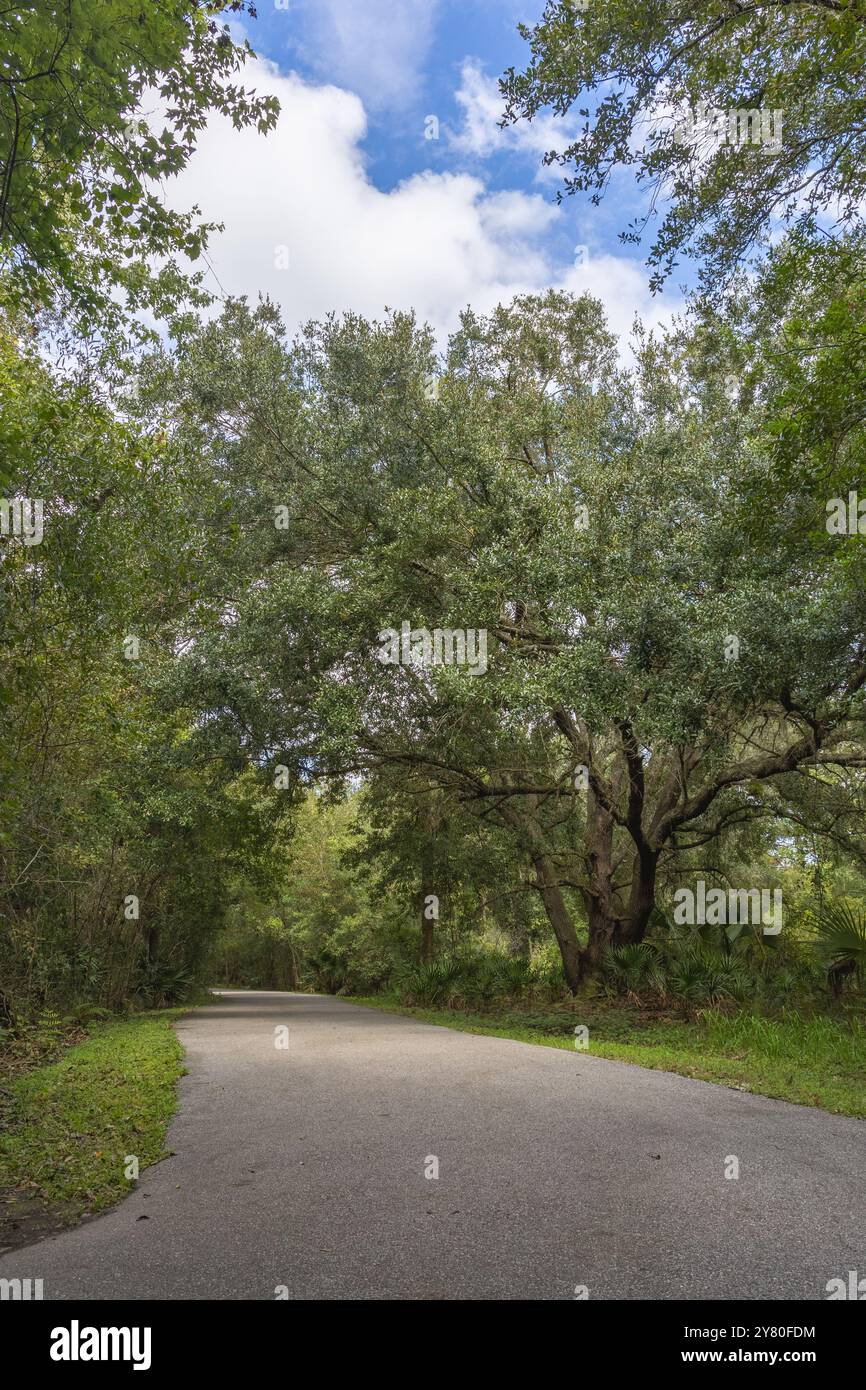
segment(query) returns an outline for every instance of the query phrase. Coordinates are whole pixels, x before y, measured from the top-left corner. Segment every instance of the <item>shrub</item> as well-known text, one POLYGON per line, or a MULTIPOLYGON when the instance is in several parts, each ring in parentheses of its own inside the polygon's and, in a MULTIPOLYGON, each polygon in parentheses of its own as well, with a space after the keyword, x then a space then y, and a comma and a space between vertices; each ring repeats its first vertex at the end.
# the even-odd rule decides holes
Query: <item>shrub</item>
POLYGON ((395 981, 399 993, 406 1003, 441 1007, 464 1006, 486 1008, 496 1003, 529 998, 539 993, 558 995, 565 986, 560 965, 555 969, 546 957, 538 962, 492 950, 480 950, 470 954, 441 955, 431 962, 406 966, 396 974, 395 981))
POLYGON ((856 974, 858 982, 862 983, 866 969, 866 913, 843 902, 826 905, 816 918, 815 925, 817 936, 816 944, 819 958, 827 971, 827 976, 834 994, 838 997, 841 993, 843 977, 856 974))
POLYGON ((398 989, 407 1003, 431 1006, 449 1004, 458 992, 457 988, 461 975, 461 968, 458 961, 443 956, 431 962, 419 963, 406 969, 398 976, 398 989))
POLYGON ((604 954, 601 969, 603 985, 608 992, 627 995, 636 999, 649 992, 664 994, 665 989, 664 973, 659 956, 649 943, 640 943, 611 948, 604 954))
POLYGON ((703 946, 685 948, 671 957, 667 971, 667 980, 671 994, 685 1004, 718 1003, 730 1000, 743 1001, 756 991, 756 979, 739 959, 703 946))
POLYGON ((144 964, 134 991, 136 1000, 153 1008, 163 1007, 181 1002, 186 998, 193 983, 191 973, 181 968, 158 962, 144 964))

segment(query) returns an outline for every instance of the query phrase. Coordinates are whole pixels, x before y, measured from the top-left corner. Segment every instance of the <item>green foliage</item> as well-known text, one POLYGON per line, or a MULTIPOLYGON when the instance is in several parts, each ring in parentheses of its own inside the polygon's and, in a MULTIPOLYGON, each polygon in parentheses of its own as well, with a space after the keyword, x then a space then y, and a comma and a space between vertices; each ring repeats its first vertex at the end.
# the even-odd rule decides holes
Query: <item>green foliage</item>
POLYGON ((405 1002, 451 1006, 459 993, 463 974, 460 961, 441 958, 435 961, 419 963, 406 970, 399 981, 399 990, 405 1002))
MULTIPOLYGON (((185 168, 209 111, 267 132, 277 108, 234 82, 249 52, 220 21, 254 11, 241 0, 142 5, 135 0, 26 1, 0 15, 0 249, 7 316, 0 327, 0 494, 45 499, 46 535, 38 550, 0 541, 0 1018, 8 1041, 48 1056, 72 1025, 127 1006, 181 1001, 207 979, 266 988, 398 992, 404 1000, 451 1009, 551 1008, 599 967, 603 992, 682 1013, 828 1005, 821 974, 863 976, 864 901, 866 553, 859 538, 828 535, 819 489, 845 491, 862 477, 864 338, 862 15, 854 5, 697 6, 551 3, 532 32, 529 70, 505 78, 510 119, 585 102, 586 136, 561 154, 575 188, 598 194, 620 164, 672 198, 650 258, 658 287, 687 249, 704 256, 705 299, 666 335, 637 334, 626 370, 597 300, 551 291, 464 316, 442 352, 413 314, 331 317, 288 341, 275 307, 228 301, 218 322, 179 313, 205 296, 178 266, 202 255, 210 228, 167 209, 156 184, 185 168), (785 884, 786 936, 772 942, 739 925, 675 934, 665 910, 672 891, 703 872, 719 883, 785 884), (730 147, 707 158, 660 127, 636 140, 642 122, 698 103, 782 109, 781 147, 730 147), (409 627, 484 630, 489 640, 487 671, 382 663, 381 632, 409 627), (173 329, 139 364, 137 396, 116 392, 130 364, 114 351, 113 328, 146 305, 173 329), (789 224, 755 278, 721 284, 774 215, 789 224), (109 340, 111 352, 57 366, 58 350, 81 331, 109 340), (839 218, 832 238, 818 225, 831 206, 839 218)), ((775 1047, 756 1023, 742 1045, 775 1047)))
POLYGON ((357 829, 358 797, 331 802, 311 791, 297 808, 292 839, 280 851, 270 895, 264 897, 235 884, 223 931, 214 934, 210 956, 210 970, 221 983, 276 989, 309 989, 328 993, 380 989, 397 964, 418 951, 411 928, 386 897, 378 898, 350 854, 357 829))
POLYGON ((162 438, 132 434, 79 376, 55 374, 7 325, 0 325, 0 454, 7 462, 6 495, 36 497, 44 502, 44 537, 31 548, 10 536, 0 540, 0 972, 2 1017, 18 1029, 47 1009, 65 1011, 89 1005, 116 1010, 133 997, 154 1002, 176 1000, 204 971, 207 943, 226 913, 230 883, 244 875, 259 882, 267 877, 268 846, 282 825, 282 813, 230 749, 202 749, 203 736, 192 738, 197 713, 175 685, 174 645, 184 639, 184 615, 190 612, 190 570, 200 538, 187 506, 191 480, 162 438), (130 633, 140 639, 139 659, 126 660, 124 643, 130 633), (138 916, 125 912, 129 897, 138 899, 138 916))
POLYGON ((734 417, 723 388, 719 317, 638 342, 635 372, 619 369, 598 304, 552 293, 464 319, 448 348, 437 402, 423 392, 432 340, 408 315, 371 325, 354 316, 317 325, 288 345, 272 308, 229 305, 221 322, 195 328, 147 359, 137 411, 117 416, 82 375, 58 376, 11 325, 0 338, 0 435, 11 488, 46 500, 46 534, 36 556, 14 541, 3 550, 0 658, 0 909, 4 1023, 19 1026, 40 1012, 177 1000, 206 978, 265 987, 359 992, 401 986, 408 996, 488 1007, 503 999, 557 998, 580 956, 610 943, 602 968, 607 989, 695 1006, 756 996, 768 1008, 813 995, 821 977, 795 949, 732 932, 667 943, 669 893, 707 868, 723 882, 784 883, 795 944, 819 895, 863 897, 863 583, 859 563, 840 565, 828 536, 805 553, 785 514, 769 515, 757 539, 741 527, 749 490, 766 476, 765 407, 757 398, 734 417), (457 667, 386 667, 378 658, 377 632, 406 615, 414 625, 487 628, 490 668, 478 679, 457 667), (647 858, 656 870, 638 919, 628 915, 647 858), (426 925, 419 906, 432 892, 440 914, 426 925), (730 630, 741 637, 740 660, 724 659, 730 630), (273 527, 274 505, 290 509, 290 530, 273 527), (128 633, 140 638, 140 660, 123 656, 128 633), (572 774, 581 761, 591 776, 581 795, 572 774), (587 506, 591 525, 575 529, 576 504, 587 506), (139 917, 124 916, 127 895, 139 898, 139 917))
POLYGON ((747 1012, 726 1015, 714 1010, 706 1013, 702 1020, 712 1044, 731 1050, 739 1050, 781 1060, 794 1066, 800 1063, 813 1067, 822 1063, 831 1071, 846 1068, 863 1069, 866 1049, 866 1024, 859 1018, 840 1021, 819 1015, 805 1015, 796 1011, 783 1011, 778 1018, 769 1018, 747 1012))
POLYGON ((789 938, 772 948, 750 932, 739 937, 733 946, 724 931, 714 927, 680 939, 656 932, 651 941, 607 950, 602 960, 601 983, 606 996, 625 996, 640 1004, 654 1007, 681 1006, 692 1012, 703 1005, 729 1006, 752 1002, 775 1013, 797 1002, 813 1006, 821 1003, 821 979, 805 941, 789 938))
POLYGON ((700 949, 687 949, 672 956, 666 972, 666 977, 672 996, 690 1006, 702 1003, 718 1004, 727 1001, 742 1001, 754 992, 754 982, 747 969, 737 960, 704 947, 700 949))
POLYGON ((532 119, 545 109, 581 116, 578 136, 544 158, 565 166, 567 192, 588 191, 597 202, 616 173, 629 167, 649 190, 649 214, 621 235, 635 241, 659 205, 666 210, 649 258, 656 288, 671 274, 683 252, 701 257, 704 286, 713 290, 759 240, 768 238, 773 218, 787 222, 800 245, 819 245, 828 223, 838 232, 860 225, 866 179, 863 68, 866 57, 866 28, 861 5, 769 0, 760 5, 719 4, 710 0, 684 6, 676 0, 619 0, 579 7, 570 0, 549 0, 537 25, 520 27, 532 53, 523 72, 509 69, 501 83, 509 120, 532 119), (696 111, 700 102, 723 111, 766 109, 782 113, 778 145, 677 140, 674 121, 696 111))
MULTIPOLYGON (((598 302, 553 292, 520 298, 485 318, 467 310, 439 365, 438 397, 428 400, 423 385, 435 362, 429 332, 403 313, 371 325, 354 314, 310 326, 290 344, 271 306, 229 305, 221 321, 186 336, 175 353, 156 353, 145 369, 147 410, 176 423, 177 447, 209 458, 223 500, 214 505, 214 544, 219 552, 230 529, 237 603, 229 626, 203 613, 193 650, 178 661, 178 679, 211 731, 246 740, 248 754, 271 767, 282 760, 299 784, 363 778, 370 801, 365 844, 406 911, 431 874, 458 942, 466 893, 485 899, 531 891, 556 929, 570 988, 597 963, 600 947, 642 940, 659 889, 683 876, 697 851, 740 852, 768 878, 785 821, 827 824, 854 854, 855 806, 839 816, 842 780, 858 787, 862 766, 864 552, 843 566, 829 534, 804 547, 797 522, 815 498, 802 492, 749 533, 743 515, 765 487, 772 458, 765 401, 758 392, 732 411, 721 320, 682 324, 664 337, 639 336, 633 372, 619 368, 598 302), (489 637, 489 667, 481 678, 455 666, 392 666, 380 661, 379 633, 409 626, 485 629, 489 637), (590 785, 579 795, 572 774, 583 764, 590 785), (288 513, 284 530, 271 524, 278 505, 288 513), (725 655, 731 633, 738 641, 738 659, 725 655)), ((346 962, 331 943, 321 975, 334 985, 346 962)))
POLYGON ((252 51, 246 41, 238 46, 220 17, 255 10, 243 0, 179 0, 169 5, 123 0, 22 0, 0 13, 0 43, 4 56, 0 98, 0 252, 11 276, 12 302, 19 305, 51 304, 64 298, 84 328, 102 328, 113 309, 113 290, 124 290, 131 310, 147 304, 163 311, 174 306, 183 284, 172 268, 172 257, 199 258, 211 227, 197 223, 195 213, 172 212, 157 185, 186 166, 210 111, 222 112, 238 127, 253 125, 264 134, 275 124, 278 108, 274 97, 258 98, 233 81, 252 51), (155 277, 148 267, 148 258, 167 259, 168 267, 155 277))
POLYGON ((636 998, 651 991, 663 996, 665 989, 665 979, 662 967, 656 951, 647 943, 634 943, 610 949, 605 954, 602 961, 602 979, 611 991, 636 998))
POLYGON ((858 980, 862 982, 866 973, 866 910, 861 906, 855 907, 845 902, 824 904, 815 921, 818 953, 828 970, 845 973, 856 972, 858 980))
POLYGON ((146 1007, 159 1008, 178 1003, 189 997, 195 981, 190 971, 157 961, 145 963, 140 971, 135 990, 135 996, 146 1007))
POLYGON ((562 997, 565 987, 561 966, 553 973, 543 958, 537 962, 508 956, 494 950, 480 949, 469 955, 457 956, 442 955, 434 961, 417 963, 397 973, 393 982, 398 995, 405 1003, 454 1008, 487 1008, 510 1001, 562 997))

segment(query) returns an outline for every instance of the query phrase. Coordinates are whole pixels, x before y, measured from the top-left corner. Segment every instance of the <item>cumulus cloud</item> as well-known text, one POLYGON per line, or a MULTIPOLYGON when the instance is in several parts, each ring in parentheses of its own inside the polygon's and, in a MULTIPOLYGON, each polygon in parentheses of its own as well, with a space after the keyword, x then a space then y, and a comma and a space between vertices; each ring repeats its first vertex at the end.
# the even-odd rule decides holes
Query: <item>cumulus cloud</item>
POLYGON ((536 179, 561 179, 561 171, 558 166, 547 166, 541 163, 542 156, 549 151, 562 149, 576 140, 580 132, 580 120, 572 116, 560 117, 544 114, 501 128, 499 124, 504 110, 504 102, 496 79, 486 74, 481 63, 468 58, 462 63, 460 85, 454 97, 461 110, 461 124, 457 129, 448 131, 449 144, 457 152, 477 158, 486 158, 498 153, 518 151, 532 156, 537 163, 536 179))
POLYGON ((636 309, 655 322, 660 312, 647 293, 645 269, 631 261, 591 250, 586 267, 559 261, 551 250, 568 214, 541 194, 516 190, 491 191, 475 173, 422 171, 383 192, 369 179, 362 150, 367 127, 364 105, 357 95, 332 85, 312 85, 261 60, 246 72, 250 85, 278 96, 283 110, 277 128, 264 139, 252 131, 236 131, 227 119, 212 117, 187 170, 171 185, 172 204, 185 208, 198 203, 205 218, 225 223, 225 231, 213 238, 208 255, 223 290, 233 295, 266 293, 281 306, 289 329, 331 311, 353 310, 379 318, 386 308, 413 309, 432 324, 442 342, 468 303, 482 313, 520 293, 556 286, 598 294, 608 308, 614 328, 627 334, 636 309))

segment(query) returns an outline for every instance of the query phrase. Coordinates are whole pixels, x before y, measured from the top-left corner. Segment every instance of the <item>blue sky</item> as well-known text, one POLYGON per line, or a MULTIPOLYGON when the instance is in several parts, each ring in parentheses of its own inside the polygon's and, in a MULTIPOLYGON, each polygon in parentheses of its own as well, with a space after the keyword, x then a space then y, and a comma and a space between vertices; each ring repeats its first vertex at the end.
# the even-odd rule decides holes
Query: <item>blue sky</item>
POLYGON ((258 18, 242 27, 261 59, 247 68, 244 84, 276 93, 283 108, 279 128, 265 139, 214 118, 173 202, 199 204, 206 216, 226 222, 226 232, 213 243, 210 257, 220 284, 231 293, 268 293, 282 304, 290 328, 332 310, 352 308, 376 317, 387 307, 414 308, 445 337, 468 302, 483 312, 518 293, 553 287, 598 294, 607 308, 613 328, 626 337, 635 311, 648 322, 664 321, 681 303, 676 284, 660 298, 648 296, 645 249, 625 246, 618 238, 640 206, 631 173, 616 179, 600 208, 577 196, 555 203, 559 174, 542 166, 542 153, 567 135, 549 117, 502 133, 496 125, 502 106, 495 80, 508 65, 522 66, 529 52, 516 25, 538 19, 542 0, 287 0, 258 0, 258 18))
MULTIPOLYGON (((248 31, 260 51, 284 67, 293 67, 310 80, 324 80, 347 86, 363 98, 371 124, 367 145, 371 175, 383 189, 432 162, 435 168, 454 164, 444 143, 424 139, 424 118, 429 112, 456 128, 462 115, 456 98, 464 62, 473 59, 483 65, 490 77, 497 77, 510 64, 519 65, 528 48, 516 31, 519 21, 532 22, 544 7, 538 3, 511 4, 508 0, 426 0, 418 4, 396 0, 368 3, 364 0, 292 0, 288 13, 275 11, 272 0, 259 10, 259 19, 248 31), (399 17, 389 33, 388 18, 399 17)), ((489 175, 507 186, 511 179, 504 160, 491 160, 489 175)), ((528 184, 533 176, 532 161, 522 161, 521 179, 528 184)))

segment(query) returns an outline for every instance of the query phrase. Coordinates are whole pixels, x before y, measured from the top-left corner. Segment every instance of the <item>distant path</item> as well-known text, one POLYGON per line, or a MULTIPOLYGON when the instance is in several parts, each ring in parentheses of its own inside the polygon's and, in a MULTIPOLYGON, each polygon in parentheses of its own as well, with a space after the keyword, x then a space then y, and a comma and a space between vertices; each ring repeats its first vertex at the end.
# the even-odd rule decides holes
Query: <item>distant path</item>
POLYGON ((571 1052, 453 1031, 323 997, 229 991, 222 1002, 194 1012, 177 1025, 189 1067, 167 1143, 177 1156, 143 1172, 137 1190, 114 1211, 77 1229, 0 1259, 0 1277, 43 1278, 45 1298, 269 1299, 284 1284, 291 1298, 500 1298, 571 1299, 576 1285, 588 1285, 590 1298, 824 1298, 826 1281, 853 1268, 866 1275, 866 1124, 681 1077, 571 1052), (723 1177, 728 1154, 739 1157, 740 1180, 723 1177), (439 1158, 439 1180, 424 1178, 427 1156, 439 1158), (275 1048, 274 1029, 288 1025, 288 1049, 275 1048))

